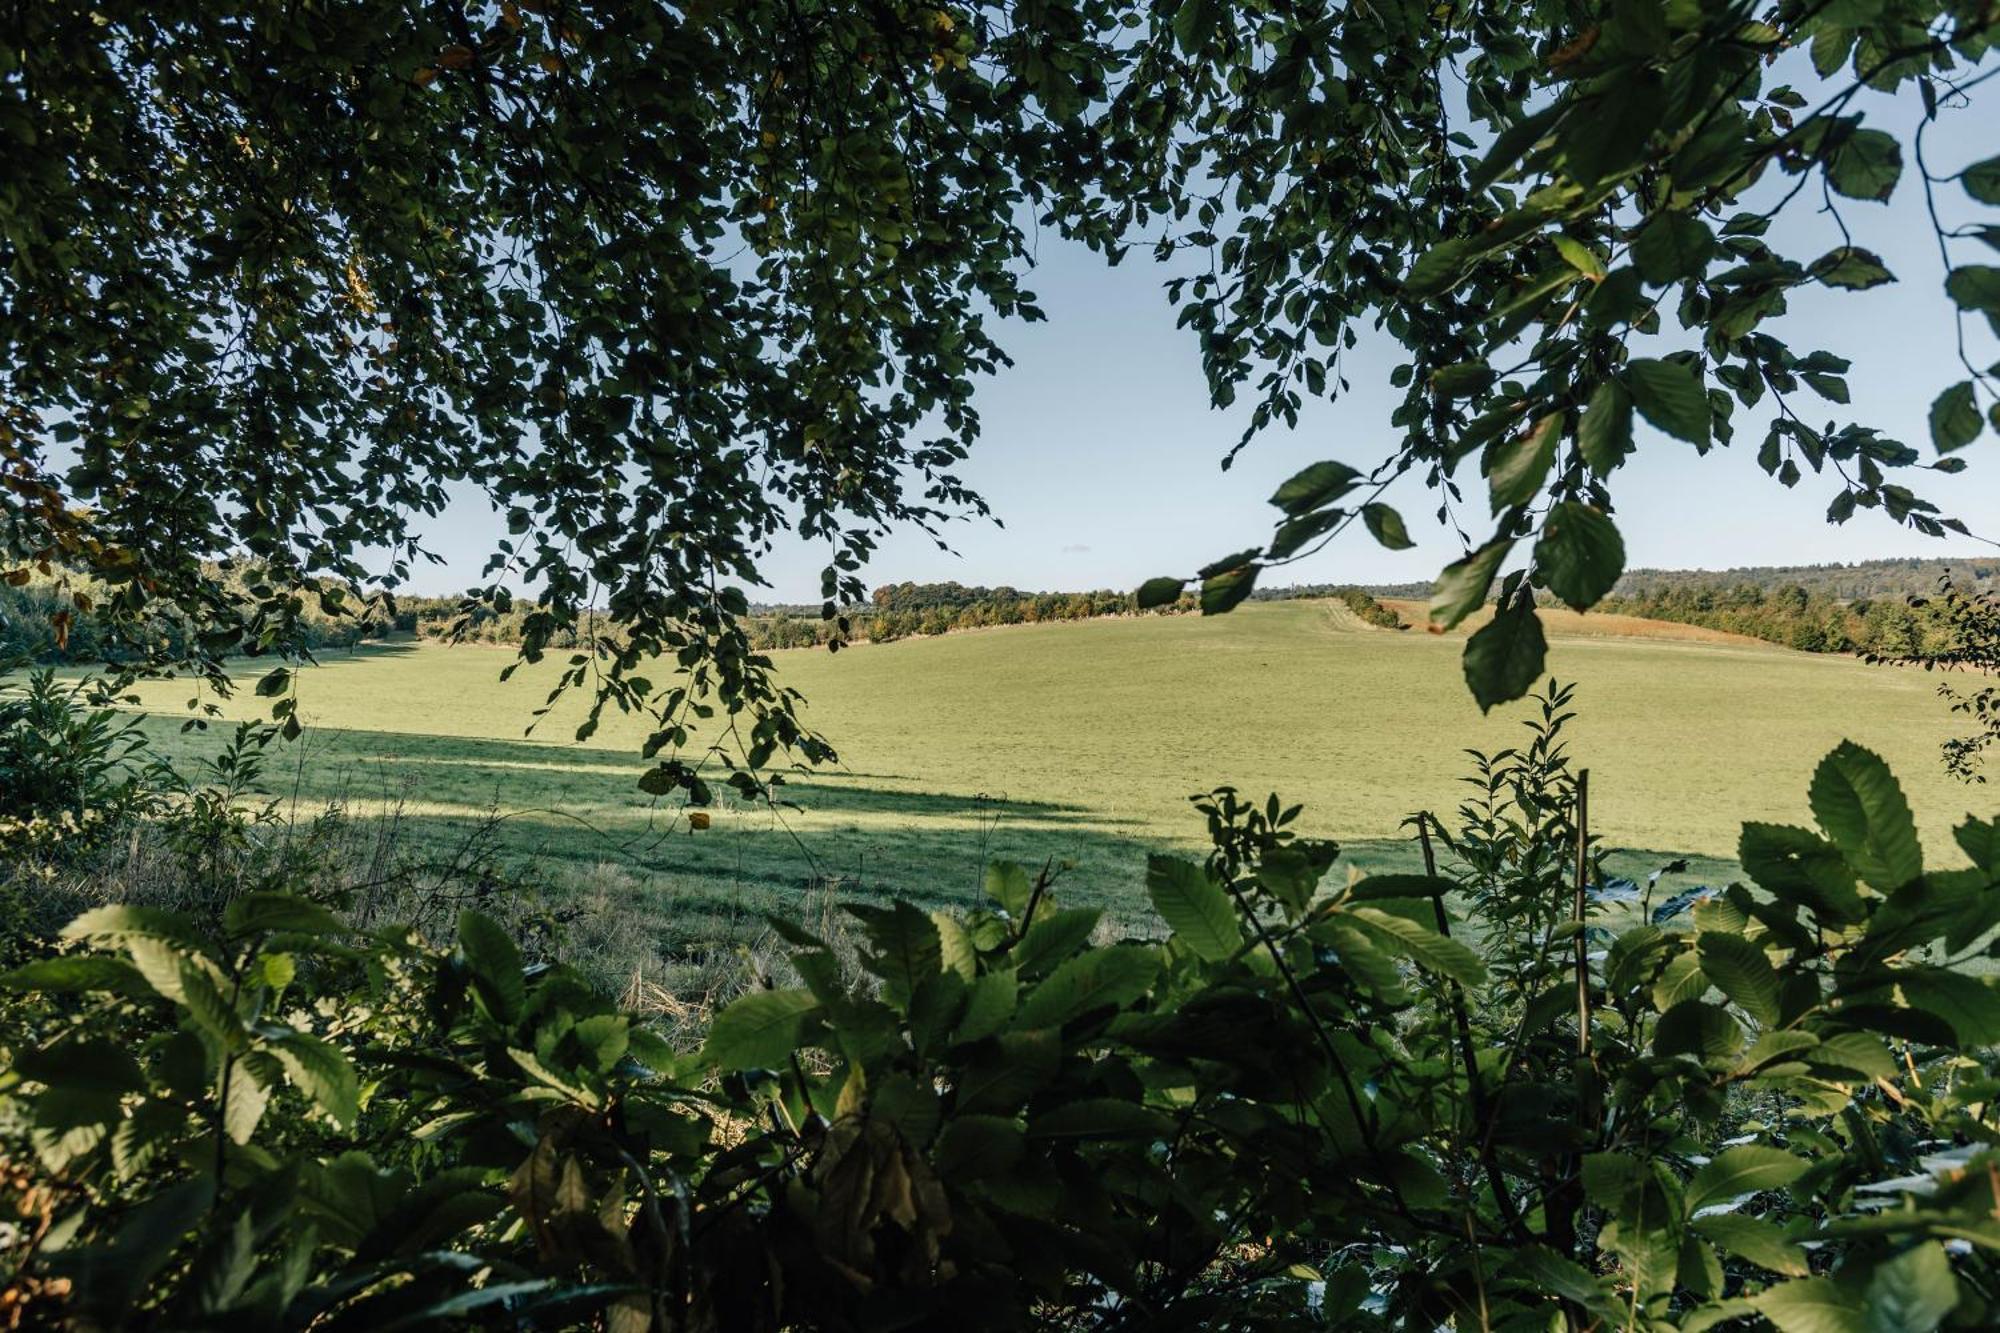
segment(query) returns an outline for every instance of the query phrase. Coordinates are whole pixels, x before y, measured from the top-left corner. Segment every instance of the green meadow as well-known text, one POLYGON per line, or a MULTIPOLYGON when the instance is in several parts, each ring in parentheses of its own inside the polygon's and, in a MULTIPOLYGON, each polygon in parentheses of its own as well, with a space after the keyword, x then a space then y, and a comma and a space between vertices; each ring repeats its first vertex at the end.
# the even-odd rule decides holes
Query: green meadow
MULTIPOLYGON (((585 701, 568 697, 527 736, 554 669, 525 668, 501 684, 508 649, 404 643, 333 655, 297 679, 306 738, 274 752, 263 786, 301 816, 338 804, 352 816, 390 818, 408 848, 443 859, 477 839, 506 857, 544 856, 594 874, 606 872, 675 938, 722 935, 768 911, 804 911, 835 893, 970 900, 991 857, 1064 867, 1066 898, 1125 910, 1138 903, 1146 851, 1199 846, 1203 824, 1187 803, 1195 783, 1305 803, 1302 831, 1340 839, 1362 868, 1409 868, 1416 854, 1398 823, 1417 808, 1449 814, 1462 798, 1467 745, 1497 750, 1522 736, 1523 705, 1482 717, 1463 686, 1455 637, 1366 629, 1326 602, 1251 603, 1225 618, 1153 617, 1006 628, 854 648, 779 652, 782 676, 808 697, 807 719, 840 750, 838 767, 791 775, 777 807, 721 800, 701 832, 636 790, 641 720, 611 717, 587 745, 570 742, 585 701)), ((1809 822, 1804 793, 1815 761, 1843 737, 1882 752, 1902 778, 1933 857, 1956 860, 1948 828, 1980 799, 1939 772, 1936 748, 1952 721, 1926 675, 1750 644, 1648 637, 1643 625, 1609 636, 1595 618, 1555 626, 1550 668, 1579 686, 1570 750, 1591 772, 1593 822, 1629 874, 1682 854, 1695 858, 1687 883, 1726 879, 1741 821, 1809 822)), ((156 682, 141 688, 159 744, 182 757, 213 750, 225 728, 181 734, 189 685, 156 682)), ((228 716, 257 717, 263 704, 245 689, 221 705, 228 716)))

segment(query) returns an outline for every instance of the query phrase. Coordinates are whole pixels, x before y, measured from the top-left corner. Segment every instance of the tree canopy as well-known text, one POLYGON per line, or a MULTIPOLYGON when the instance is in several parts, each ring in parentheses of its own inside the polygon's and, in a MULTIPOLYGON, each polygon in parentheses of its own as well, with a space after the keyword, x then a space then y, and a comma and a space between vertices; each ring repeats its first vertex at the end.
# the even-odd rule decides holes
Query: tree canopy
MULTIPOLYGON (((1543 667, 1533 588, 1588 608, 1623 569, 1614 475, 1649 426, 1704 451, 1730 441, 1735 410, 1776 406, 1758 458, 1785 485, 1812 468, 1840 479, 1831 519, 1875 507, 1927 534, 1962 525, 1895 477, 1908 468, 1956 471, 1994 393, 1972 349, 1940 385, 1928 453, 1861 422, 1807 423, 1800 393, 1844 401, 1841 358, 1781 341, 1771 323, 1803 284, 1860 290, 1892 280, 1879 258, 1849 241, 1817 254, 1780 254, 1769 227, 1786 207, 1865 208, 1911 176, 1932 207, 1950 303, 2000 326, 2000 270, 1970 252, 1999 238, 2000 157, 1942 176, 1923 157, 1923 133, 1989 77, 1997 13, 1982 0, 1473 4, 1039 0, 1012 6, 821 0, 655 3, 57 3, 0 18, 0 408, 6 560, 76 575, 145 667, 177 665, 143 631, 161 604, 210 628, 186 657, 215 675, 229 652, 292 650, 305 605, 343 606, 402 582, 421 558, 420 523, 460 495, 484 495, 509 526, 472 600, 505 609, 518 587, 534 597, 523 654, 585 629, 562 683, 659 718, 649 754, 677 751, 713 701, 728 712, 735 760, 827 753, 735 622, 768 544, 786 527, 827 544, 826 614, 862 597, 861 569, 881 531, 984 509, 954 471, 978 435, 974 384, 1006 362, 991 321, 1039 316, 1025 281, 1034 227, 1049 226, 1108 255, 1155 254, 1220 405, 1254 392, 1252 434, 1345 387, 1344 353, 1377 331, 1404 347, 1395 437, 1374 457, 1314 464, 1280 490, 1275 536, 1199 571, 1203 608, 1227 611, 1267 567, 1312 551, 1357 521, 1391 547, 1410 539, 1379 490, 1413 472, 1434 487, 1469 551, 1442 576, 1432 618, 1448 626, 1497 593, 1502 613, 1467 644, 1467 680, 1485 705, 1525 692, 1543 667), (1909 143, 1874 123, 1882 92, 1922 101, 1909 143)), ((650 785, 704 791, 692 767, 670 757, 650 785)), ((1144 595, 1169 600, 1190 580, 1157 579, 1144 595)))

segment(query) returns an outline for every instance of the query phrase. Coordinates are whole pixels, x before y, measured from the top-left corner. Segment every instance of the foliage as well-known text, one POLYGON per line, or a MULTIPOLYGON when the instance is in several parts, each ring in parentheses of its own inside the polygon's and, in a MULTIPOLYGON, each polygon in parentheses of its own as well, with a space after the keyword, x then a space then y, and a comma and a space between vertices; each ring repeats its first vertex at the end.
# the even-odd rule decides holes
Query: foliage
POLYGON ((79 855, 137 811, 141 798, 133 760, 144 744, 137 720, 105 708, 79 707, 74 688, 47 670, 36 670, 22 684, 11 686, 0 676, 0 855, 37 860, 79 855))
MULTIPOLYGON (((1938 636, 1912 648, 1904 645, 1878 646, 1871 654, 1871 660, 1988 677, 2000 676, 2000 595, 1967 590, 1946 577, 1935 599, 1912 598, 1913 609, 1940 627, 1938 636)), ((1953 712, 1966 716, 1973 730, 1943 742, 1942 753, 1946 770, 1965 781, 1984 782, 1980 769, 1987 751, 2000 743, 2000 683, 1961 688, 1948 679, 1938 685, 1938 694, 1949 702, 1953 712)))
POLYGON ((1989 1126, 2000 991, 1956 967, 2000 926, 2000 838, 1977 818, 1958 829, 1965 869, 1928 868, 1900 790, 1878 758, 1849 744, 1828 755, 1811 784, 1817 829, 1745 826, 1746 883, 1703 899, 1637 904, 1587 869, 1592 855, 1560 737, 1568 695, 1552 685, 1527 746, 1481 759, 1476 797, 1452 830, 1419 820, 1448 856, 1437 873, 1337 877, 1337 847, 1295 835, 1299 810, 1220 789, 1198 800, 1213 847, 1205 863, 1156 856, 1146 878, 1167 937, 1104 941, 1097 910, 1066 905, 1050 877, 994 864, 981 909, 854 906, 859 956, 785 921, 790 963, 717 1015, 699 1052, 685 1056, 561 968, 527 969, 507 932, 474 912, 439 946, 400 928, 363 931, 299 893, 270 888, 236 895, 218 917, 110 905, 72 922, 66 947, 8 975, 1 1133, 23 1196, 46 1204, 46 1225, 16 1230, 9 1282, 47 1318, 89 1326, 418 1327, 441 1325, 727 1329, 951 1324, 996 1329, 1215 1328, 1616 1325, 1692 1331, 1759 1315, 1780 1330, 1988 1323, 1997 1291, 1989 1126))
MULTIPOLYGON (((1488 703, 1526 690, 1543 659, 1530 585, 1590 606, 1623 568, 1609 482, 1648 425, 1704 450, 1730 439, 1734 407, 1779 406, 1759 458, 1787 485, 1824 468, 1840 485, 1829 517, 1875 507, 1925 533, 1958 525, 1890 475, 1922 455, 1860 423, 1808 426, 1790 396, 1846 397, 1840 357, 1782 343, 1772 325, 1794 288, 1868 289, 1892 276, 1851 238, 1818 257, 1773 249, 1771 219, 1812 183, 1831 209, 1888 197, 1911 156, 1932 209, 1991 205, 1991 163, 1943 176, 1864 113, 1863 90, 1916 96, 1924 124, 1968 101, 1999 18, 1973 0, 1480 6, 1442 18, 1402 3, 1292 8, 1228 5, 729 5, 91 4, 27 6, 0 28, 0 119, 20 186, 0 195, 0 454, 7 577, 39 573, 104 610, 101 649, 134 672, 191 662, 217 675, 231 651, 308 652, 307 608, 365 619, 422 556, 416 526, 457 492, 483 493, 509 525, 468 605, 506 617, 523 589, 522 656, 576 644, 557 689, 584 687, 603 708, 650 716, 651 789, 709 793, 678 753, 711 707, 741 722, 713 745, 742 791, 774 756, 828 757, 740 623, 761 557, 784 528, 828 545, 822 616, 860 600, 859 571, 885 528, 984 510, 954 472, 978 433, 973 385, 1006 361, 988 318, 1040 316, 1021 282, 1040 220, 1118 260, 1135 247, 1194 262, 1166 278, 1220 405, 1254 382, 1253 433, 1344 387, 1343 356, 1370 322, 1406 348, 1394 455, 1369 473, 1329 459, 1287 484, 1274 540, 1200 570, 1204 611, 1239 603, 1268 564, 1301 557, 1355 519, 1391 547, 1410 541, 1380 488, 1415 472, 1457 513, 1460 465, 1477 453, 1497 526, 1454 570, 1441 624, 1498 588, 1504 612, 1466 648, 1476 695, 1488 703), (1663 330, 1668 303, 1684 337, 1628 347, 1663 330)), ((1941 456, 1977 437, 1990 387, 1970 356, 1930 416, 1941 456)), ((1946 293, 1963 317, 2000 312, 1993 267, 1964 261, 1941 221, 1946 293)), ((1153 582, 1141 604, 1173 602, 1187 579, 1153 582)), ((48 612, 58 640, 80 605, 48 612)))
POLYGON ((1948 172, 1925 159, 1924 133, 1982 83, 1998 19, 1987 5, 1902 0, 1866 4, 1485 6, 1433 23, 1400 6, 1295 11, 1276 21, 1222 6, 1184 5, 1177 32, 1197 74, 1144 47, 1111 114, 1168 181, 1148 203, 1185 224, 1172 240, 1203 251, 1211 266, 1169 286, 1201 343, 1216 402, 1255 381, 1250 432, 1297 420, 1304 399, 1344 388, 1344 357, 1365 317, 1402 345, 1395 450, 1370 471, 1334 459, 1311 464, 1272 495, 1280 515, 1273 539, 1198 570, 1204 611, 1227 611, 1267 569, 1311 554, 1358 520, 1393 547, 1403 531, 1380 504, 1387 485, 1413 473, 1439 492, 1438 519, 1468 530, 1465 556, 1440 574, 1430 618, 1446 629, 1492 598, 1500 612, 1465 644, 1467 680, 1483 707, 1523 693, 1543 666, 1536 589, 1581 609, 1597 604, 1625 569, 1611 489, 1629 455, 1654 430, 1705 453, 1732 440, 1739 410, 1770 412, 1758 462, 1786 487, 1812 472, 1835 482, 1831 522, 1871 508, 1924 534, 1967 529, 1896 477, 1900 469, 1961 470, 1956 451, 1981 434, 1993 384, 1967 347, 1981 315, 2000 329, 2000 288, 1959 242, 1997 233, 1941 220, 1992 205, 1991 161, 1948 172), (1930 413, 1935 460, 1861 421, 1809 424, 1803 393, 1845 405, 1847 361, 1824 348, 1789 346, 1781 319, 1792 293, 1810 287, 1861 290, 1895 280, 1875 255, 1855 244, 1842 214, 1890 197, 1911 158, 1936 231, 1965 374, 1930 413), (1785 253, 1773 224, 1802 195, 1834 216, 1838 243, 1824 253, 1785 253), (1913 135, 1882 129, 1871 92, 1912 100, 1913 135))

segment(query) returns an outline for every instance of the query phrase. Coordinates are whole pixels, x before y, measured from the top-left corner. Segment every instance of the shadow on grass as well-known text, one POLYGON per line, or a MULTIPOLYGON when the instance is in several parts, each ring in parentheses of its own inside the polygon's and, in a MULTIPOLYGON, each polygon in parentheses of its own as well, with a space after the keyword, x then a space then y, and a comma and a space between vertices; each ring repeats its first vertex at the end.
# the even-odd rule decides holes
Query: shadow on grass
MULTIPOLYGON (((432 867, 490 863, 499 877, 587 878, 657 924, 664 947, 713 946, 744 938, 768 913, 806 920, 831 900, 904 898, 929 906, 968 906, 980 900, 984 867, 994 859, 1012 860, 1057 876, 1057 891, 1069 904, 1098 906, 1127 928, 1152 929, 1144 888, 1145 859, 1179 837, 1179 852, 1195 855, 1203 826, 1191 810, 1178 828, 1109 816, 1080 805, 1000 794, 927 791, 888 776, 824 771, 789 777, 776 804, 745 803, 725 794, 710 809, 707 829, 691 829, 683 811, 638 792, 636 781, 646 764, 621 752, 534 741, 436 737, 372 731, 321 729, 294 745, 271 749, 261 785, 289 820, 307 821, 332 808, 375 830, 398 855, 432 867)), ((1421 871, 1421 855, 1411 841, 1365 840, 1348 843, 1332 883, 1352 864, 1365 873, 1421 871)), ((159 748, 187 771, 223 743, 224 729, 183 735, 169 715, 148 724, 159 748)), ((1663 853, 1629 853, 1612 858, 1611 873, 1641 878, 1672 857, 1663 853)), ((1734 871, 1727 863, 1710 861, 1692 866, 1689 882, 1719 882, 1734 871)))

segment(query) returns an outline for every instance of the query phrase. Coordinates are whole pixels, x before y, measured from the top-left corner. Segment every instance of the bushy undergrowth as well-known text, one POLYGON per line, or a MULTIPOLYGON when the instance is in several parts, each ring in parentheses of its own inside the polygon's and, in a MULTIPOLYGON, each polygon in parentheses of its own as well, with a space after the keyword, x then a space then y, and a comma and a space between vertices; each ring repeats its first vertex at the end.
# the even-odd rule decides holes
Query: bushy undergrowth
POLYGON ((785 947, 739 965, 746 989, 712 1016, 624 1007, 498 894, 435 903, 430 922, 402 923, 326 877, 337 820, 271 837, 253 734, 149 816, 185 897, 96 904, 5 979, 0 1145, 15 1212, 4 1232, 7 1318, 79 1328, 1146 1329, 1705 1328, 1746 1320, 1790 1331, 1991 1326, 1999 1312, 2000 1164, 1987 1102, 1999 1090, 2000 993, 1962 964, 1984 955, 2000 916, 2000 825, 1969 818, 1957 832, 1961 869, 1926 862, 1896 780, 1873 754, 1846 744, 1825 758, 1811 786, 1817 829, 1746 825, 1740 855, 1751 882, 1701 897, 1605 880, 1562 735, 1570 699, 1552 686, 1522 747, 1480 757, 1461 809, 1412 821, 1435 873, 1343 876, 1337 846, 1296 835, 1301 811, 1219 790, 1197 801, 1213 848, 1204 862, 1152 857, 1147 877, 1158 933, 1115 939, 1045 877, 995 864, 982 908, 961 912, 858 902, 814 922, 773 921, 785 947))

